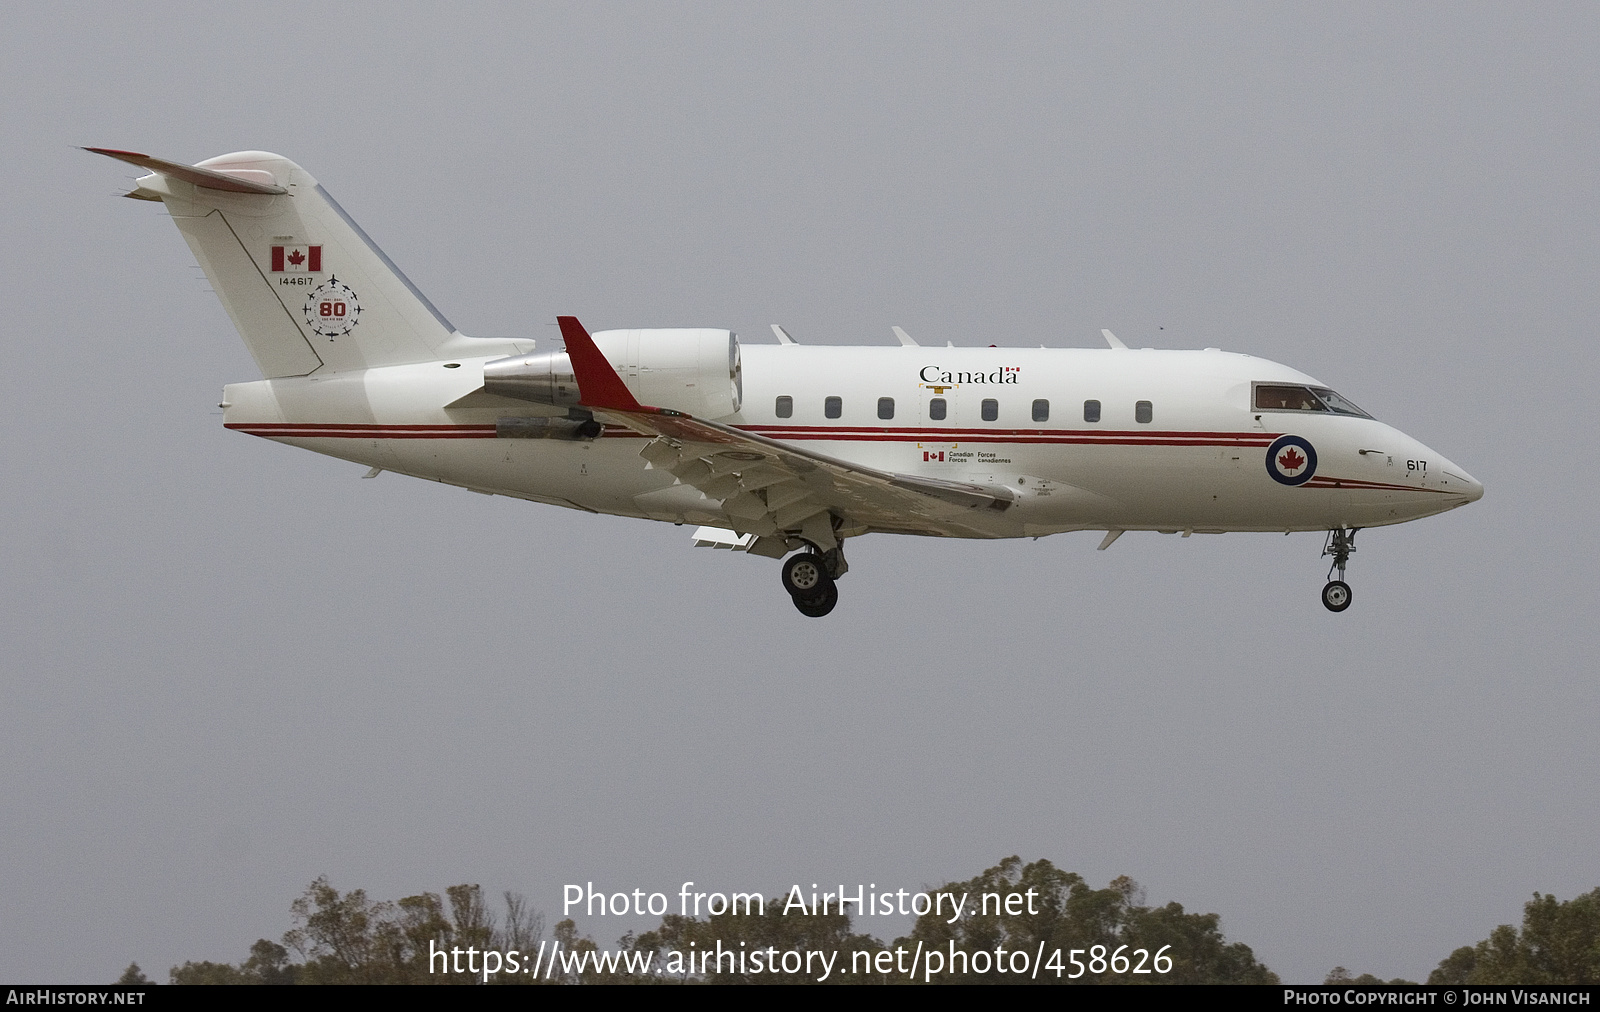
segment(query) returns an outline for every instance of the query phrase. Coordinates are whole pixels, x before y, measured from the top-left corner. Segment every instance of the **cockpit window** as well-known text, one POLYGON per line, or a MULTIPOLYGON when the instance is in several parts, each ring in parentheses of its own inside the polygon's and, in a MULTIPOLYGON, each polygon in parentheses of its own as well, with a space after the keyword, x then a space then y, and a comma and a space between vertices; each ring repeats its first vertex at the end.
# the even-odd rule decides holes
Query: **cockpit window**
POLYGON ((1308 387, 1297 386, 1258 384, 1255 389, 1255 408, 1259 410, 1325 411, 1325 406, 1308 387))
POLYGON ((1369 418, 1373 417, 1350 401, 1329 388, 1312 388, 1329 410, 1335 413, 1352 415, 1369 418))
POLYGON ((1343 414, 1371 418, 1366 412, 1329 388, 1279 384, 1261 384, 1255 386, 1255 411, 1302 411, 1343 414))

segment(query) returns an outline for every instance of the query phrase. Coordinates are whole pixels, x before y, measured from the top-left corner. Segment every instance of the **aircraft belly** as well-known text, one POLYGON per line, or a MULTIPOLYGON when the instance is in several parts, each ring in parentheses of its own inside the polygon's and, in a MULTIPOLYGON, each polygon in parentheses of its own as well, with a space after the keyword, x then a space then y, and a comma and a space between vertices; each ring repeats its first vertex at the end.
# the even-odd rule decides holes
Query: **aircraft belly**
POLYGON ((653 476, 637 456, 642 441, 628 438, 587 440, 489 438, 480 440, 418 440, 414 446, 397 439, 394 453, 407 464, 399 470, 440 481, 503 494, 559 499, 596 512, 632 516, 646 516, 634 501, 635 496, 672 482, 671 475, 653 476))
POLYGON ((932 462, 915 461, 914 473, 1009 486, 1020 494, 1017 509, 1032 533, 1088 528, 1221 531, 1309 530, 1394 524, 1451 508, 1461 500, 1403 488, 1379 490, 1277 484, 1267 475, 1261 447, 1232 445, 1138 446, 995 444, 980 446, 923 444, 922 454, 932 452, 932 462))
POLYGON ((390 450, 391 440, 359 438, 311 438, 267 436, 274 441, 367 466, 398 470, 396 459, 390 450))
MULTIPOLYGON (((1009 488, 1017 498, 1011 510, 971 516, 972 537, 1008 538, 1086 529, 1170 530, 1203 532, 1309 530, 1399 523, 1452 508, 1463 500, 1420 487, 1361 488, 1283 485, 1270 480, 1258 448, 1230 446, 1117 446, 1076 444, 976 443, 877 440, 805 440, 807 447, 868 466, 905 474, 1009 488)), ((403 438, 269 438, 365 465, 473 489, 603 513, 673 522, 729 526, 721 501, 676 480, 670 472, 649 468, 639 454, 646 440, 612 431, 595 440, 497 438, 481 429, 403 438)))
POLYGON ((672 475, 644 471, 644 462, 636 458, 638 440, 628 440, 629 448, 607 445, 611 440, 590 442, 483 438, 432 438, 268 437, 290 445, 385 470, 490 493, 520 497, 597 512, 639 517, 651 515, 635 502, 635 496, 672 484, 672 475))

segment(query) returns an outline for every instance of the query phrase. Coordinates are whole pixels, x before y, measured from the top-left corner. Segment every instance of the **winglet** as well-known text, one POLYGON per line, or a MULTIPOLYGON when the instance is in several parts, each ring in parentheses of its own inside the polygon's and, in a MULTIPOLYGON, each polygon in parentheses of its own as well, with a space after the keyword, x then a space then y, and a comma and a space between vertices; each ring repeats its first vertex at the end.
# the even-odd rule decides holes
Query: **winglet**
POLYGON ((159 159, 144 154, 114 149, 87 147, 82 149, 157 172, 202 187, 230 192, 269 195, 280 195, 289 192, 285 188, 276 184, 269 173, 259 170, 238 170, 226 172, 159 159))
POLYGON ((892 330, 902 346, 918 347, 917 343, 903 329, 898 326, 893 326, 892 330))
POLYGON ((1102 329, 1101 333, 1108 343, 1109 348, 1127 350, 1127 346, 1110 331, 1107 329, 1102 329))
POLYGON ((633 411, 645 410, 628 389, 611 364, 576 317, 561 316, 557 319, 579 387, 580 402, 584 407, 633 411))

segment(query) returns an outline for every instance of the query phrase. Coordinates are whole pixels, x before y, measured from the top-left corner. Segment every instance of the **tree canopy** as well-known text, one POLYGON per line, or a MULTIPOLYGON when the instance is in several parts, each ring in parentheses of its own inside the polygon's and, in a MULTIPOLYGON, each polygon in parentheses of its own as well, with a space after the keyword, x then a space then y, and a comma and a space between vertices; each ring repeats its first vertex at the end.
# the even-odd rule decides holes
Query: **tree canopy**
POLYGON ((1537 893, 1525 905, 1521 931, 1508 924, 1496 927, 1489 937, 1473 945, 1455 949, 1428 977, 1429 984, 1600 984, 1600 887, 1566 902, 1558 902, 1554 896, 1537 893))
MULTIPOLYGON (((445 899, 434 893, 423 893, 393 902, 371 902, 363 889, 340 894, 323 876, 289 907, 296 925, 284 935, 282 945, 260 938, 251 948, 249 958, 237 965, 190 961, 169 971, 172 984, 470 984, 480 979, 469 973, 429 973, 430 952, 471 948, 527 951, 537 946, 544 922, 516 893, 505 893, 506 912, 502 918, 490 913, 478 885, 456 885, 445 890, 445 899), (301 962, 290 962, 290 949, 301 957, 301 962)), ((509 978, 531 984, 531 978, 509 978)))
MULTIPOLYGON (((569 983, 698 981, 708 983, 797 983, 817 980, 814 969, 757 968, 756 960, 684 967, 686 953, 713 950, 838 953, 826 981, 833 983, 906 982, 906 973, 883 973, 868 957, 908 949, 1024 950, 1035 959, 1039 949, 1081 949, 1085 968, 1076 983, 1277 983, 1278 977, 1255 959, 1250 947, 1224 939, 1218 915, 1187 913, 1179 903, 1146 907, 1140 888, 1126 876, 1099 890, 1044 860, 1026 864, 1012 856, 967 882, 953 882, 934 892, 970 894, 962 916, 929 913, 918 918, 910 934, 889 944, 858 930, 842 904, 795 914, 785 897, 776 896, 755 907, 698 918, 668 913, 654 929, 623 936, 612 951, 634 955, 627 964, 574 958, 600 949, 571 919, 562 920, 545 940, 543 919, 516 894, 506 893, 504 913, 491 912, 478 885, 460 885, 393 901, 372 901, 361 888, 342 894, 321 877, 290 905, 293 925, 279 943, 260 938, 241 963, 187 962, 170 970, 171 981, 178 984, 407 983, 569 983), (474 972, 438 972, 439 952, 542 952, 541 940, 565 956, 554 967, 535 974, 507 965, 472 964, 474 972), (1135 974, 1090 961, 1089 953, 1100 945, 1106 958, 1120 947, 1145 950, 1147 959, 1160 949, 1171 962, 1168 972, 1135 974), (1028 904, 1005 907, 998 897, 1029 893, 1028 904), (638 972, 648 954, 653 973, 638 972), (997 898, 985 909, 985 893, 997 898)), ((1017 980, 1000 972, 955 972, 943 964, 937 973, 924 972, 916 979, 936 982, 1017 980)), ((1039 972, 1040 983, 1071 982, 1069 964, 1065 973, 1039 972)))
MULTIPOLYGON (((1115 973, 1108 963, 1102 973, 1093 973, 1087 960, 1082 977, 1059 977, 1061 983, 1279 983, 1279 977, 1257 961, 1248 945, 1224 940, 1218 914, 1189 914, 1176 901, 1161 907, 1146 907, 1142 891, 1130 877, 1119 877, 1102 889, 1093 889, 1077 874, 1061 870, 1045 859, 1026 864, 1013 855, 969 881, 951 883, 929 891, 969 895, 967 911, 954 922, 933 911, 918 918, 911 935, 895 943, 928 947, 969 951, 1002 949, 1034 952, 1077 949, 1085 952, 1102 945, 1108 954, 1123 946, 1153 954, 1164 947, 1173 964, 1169 973, 1115 973), (998 901, 985 908, 981 898, 986 895, 1002 897, 1030 891, 1037 895, 1031 914, 1022 903, 1011 913, 998 901)), ((940 979, 949 982, 1006 982, 1004 975, 966 975, 947 972, 940 979)), ((1053 974, 1041 974, 1038 981, 1056 983, 1058 978, 1053 974)))
MULTIPOLYGON (((1027 863, 1013 855, 972 878, 925 891, 948 896, 946 906, 917 916, 910 934, 888 944, 860 931, 840 903, 796 915, 785 897, 703 918, 668 913, 652 930, 623 935, 606 960, 594 959, 601 948, 569 918, 558 923, 546 939, 543 917, 515 893, 505 893, 503 911, 491 911, 479 886, 462 884, 393 901, 372 901, 361 888, 341 894, 323 877, 289 906, 293 925, 278 942, 258 938, 241 963, 187 962, 169 971, 173 984, 418 983, 655 983, 682 980, 710 983, 803 983, 817 980, 812 969, 755 969, 752 961, 683 968, 685 953, 715 950, 839 953, 828 983, 907 982, 907 974, 874 972, 872 959, 853 960, 852 955, 888 956, 911 949, 927 953, 1078 953, 1082 967, 1027 975, 977 971, 952 959, 926 962, 915 980, 939 983, 1278 983, 1279 977, 1256 959, 1250 946, 1224 938, 1217 913, 1189 913, 1178 902, 1149 907, 1138 884, 1123 875, 1099 890, 1045 859, 1027 863), (537 973, 469 958, 449 972, 439 972, 440 953, 542 952, 541 943, 565 956, 537 973), (1161 952, 1171 963, 1165 972, 1135 974, 1108 958, 1119 950, 1131 960, 1161 952), (967 898, 957 915, 955 896, 967 898), (651 972, 641 972, 647 954, 651 972)), ((1599 888, 1564 902, 1537 892, 1525 906, 1522 926, 1500 925, 1483 941, 1456 949, 1427 977, 1435 985, 1600 984, 1600 892, 1599 888)), ((1324 982, 1355 985, 1407 983, 1335 968, 1324 982)), ((136 962, 124 971, 119 984, 148 983, 136 962)))

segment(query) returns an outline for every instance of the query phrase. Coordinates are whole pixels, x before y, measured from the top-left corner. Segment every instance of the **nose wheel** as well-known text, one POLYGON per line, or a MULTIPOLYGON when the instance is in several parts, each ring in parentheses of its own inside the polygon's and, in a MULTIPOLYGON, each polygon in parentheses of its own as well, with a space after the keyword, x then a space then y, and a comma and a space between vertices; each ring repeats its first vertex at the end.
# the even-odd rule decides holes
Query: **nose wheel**
POLYGON ((1328 579, 1322 591, 1322 603, 1331 612, 1341 612, 1349 608, 1352 598, 1352 590, 1344 578, 1349 556, 1355 552, 1354 538, 1359 528, 1343 529, 1330 530, 1322 553, 1324 557, 1331 556, 1333 561, 1328 574, 1328 579), (1335 570, 1338 574, 1338 579, 1333 578, 1335 570))
POLYGON ((803 552, 787 559, 782 566, 781 577, 784 588, 790 595, 796 608, 806 617, 819 618, 830 613, 838 602, 837 586, 825 555, 809 552, 803 552))

